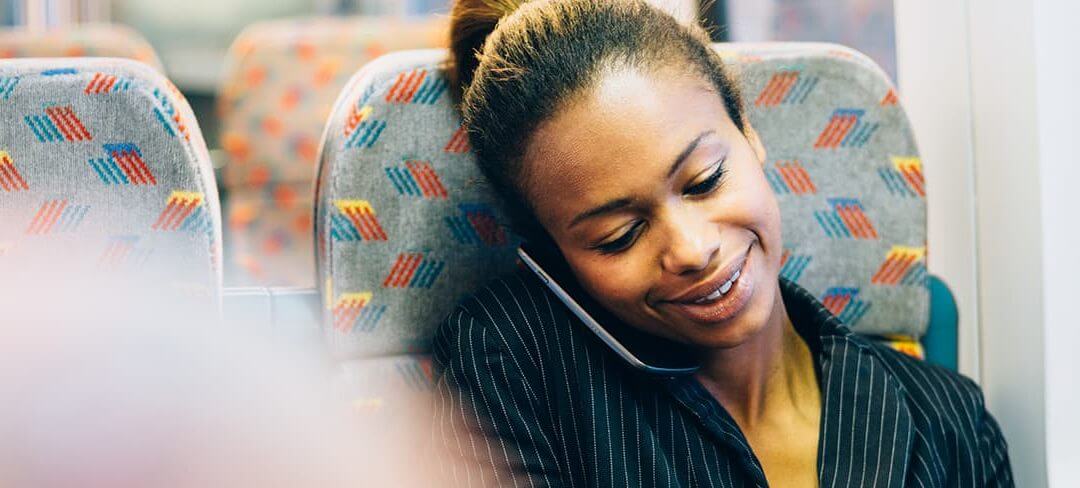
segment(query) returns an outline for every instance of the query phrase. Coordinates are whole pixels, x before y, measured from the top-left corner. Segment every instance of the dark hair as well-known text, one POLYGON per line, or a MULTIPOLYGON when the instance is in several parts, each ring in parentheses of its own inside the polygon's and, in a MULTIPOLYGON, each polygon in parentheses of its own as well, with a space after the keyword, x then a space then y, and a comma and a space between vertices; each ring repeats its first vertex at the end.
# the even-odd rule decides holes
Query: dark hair
POLYGON ((516 231, 528 240, 539 228, 522 190, 528 179, 520 162, 534 130, 566 102, 597 83, 605 70, 628 68, 655 70, 681 62, 710 81, 736 126, 744 131, 743 107, 740 94, 701 27, 682 25, 671 16, 639 0, 457 0, 452 10, 451 35, 452 63, 451 84, 482 173, 489 179, 512 220, 516 231))

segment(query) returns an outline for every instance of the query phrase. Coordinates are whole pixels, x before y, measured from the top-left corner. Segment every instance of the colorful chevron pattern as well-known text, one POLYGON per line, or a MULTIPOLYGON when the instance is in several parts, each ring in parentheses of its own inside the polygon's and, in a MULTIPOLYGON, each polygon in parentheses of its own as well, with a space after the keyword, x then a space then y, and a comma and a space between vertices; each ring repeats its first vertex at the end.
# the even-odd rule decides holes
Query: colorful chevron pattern
POLYGON ((891 157, 892 163, 891 167, 883 167, 878 169, 878 173, 890 193, 897 196, 925 198, 925 182, 922 170, 921 158, 915 157, 895 157, 891 157))
POLYGON ((375 329, 381 320, 386 310, 386 306, 369 306, 372 299, 372 293, 368 292, 360 293, 346 293, 341 295, 332 310, 333 320, 333 328, 343 334, 348 334, 354 331, 363 332, 370 332, 375 329))
POLYGON ((756 106, 773 107, 783 104, 799 104, 806 100, 809 95, 820 81, 818 76, 802 76, 801 70, 788 70, 775 73, 756 99, 754 103, 756 106))
POLYGON ((444 152, 456 154, 463 154, 469 152, 471 149, 468 138, 468 134, 464 127, 459 127, 453 134, 443 149, 444 152))
POLYGON ((372 111, 372 107, 368 106, 354 106, 353 111, 349 115, 345 127, 345 141, 344 146, 346 149, 363 148, 370 148, 377 142, 382 133, 386 128, 386 122, 370 119, 372 111))
POLYGON ((405 161, 403 166, 386 167, 384 171, 399 195, 443 199, 448 198, 448 192, 429 162, 428 161, 405 161))
POLYGON ((128 267, 138 267, 145 263, 151 254, 153 250, 137 248, 142 236, 132 234, 110 236, 106 242, 105 248, 98 260, 99 267, 113 270, 128 267))
POLYGON ((158 102, 158 106, 154 107, 154 114, 165 130, 172 137, 181 137, 185 140, 190 140, 190 135, 187 126, 183 121, 180 114, 175 108, 172 103, 169 96, 162 89, 156 88, 151 92, 158 102))
POLYGON ((385 97, 385 101, 391 103, 413 103, 430 105, 435 103, 448 87, 448 80, 442 75, 431 75, 427 69, 418 69, 405 73, 400 73, 385 97))
POLYGON ((71 106, 52 106, 46 108, 43 115, 25 115, 24 120, 39 142, 62 142, 89 141, 93 138, 71 106))
POLYGON ((915 247, 893 246, 880 266, 871 278, 871 284, 895 286, 899 284, 925 286, 925 281, 928 277, 923 263, 926 252, 925 247, 915 247))
POLYGON ((202 193, 177 190, 171 193, 164 208, 156 220, 151 226, 152 229, 162 231, 171 231, 204 229, 207 216, 203 207, 204 197, 202 193))
POLYGON ((90 209, 89 205, 70 204, 68 199, 47 200, 41 205, 31 221, 25 232, 28 235, 44 235, 56 232, 66 233, 75 232, 80 226, 90 209))
POLYGON ((847 238, 858 239, 878 239, 878 234, 873 224, 868 218, 860 201, 852 198, 829 198, 828 202, 831 207, 829 211, 815 211, 814 215, 821 227, 830 238, 839 239, 847 238))
POLYGON ((791 250, 785 249, 782 255, 781 264, 780 275, 786 279, 797 282, 813 259, 810 255, 802 254, 793 254, 791 250))
POLYGON ((866 110, 858 109, 836 109, 830 117, 829 121, 813 145, 814 149, 861 148, 866 144, 879 127, 879 123, 869 123, 863 120, 866 110))
POLYGON ((157 181, 149 167, 143 159, 142 151, 133 143, 114 143, 103 145, 107 158, 93 158, 89 160, 89 164, 102 182, 107 185, 156 185, 157 181))
POLYGON ((774 192, 778 194, 786 194, 807 195, 817 193, 817 189, 806 170, 798 160, 791 161, 776 161, 771 168, 767 168, 765 172, 767 178, 774 192))
POLYGON ((5 151, 0 151, 0 190, 7 192, 11 192, 24 191, 30 188, 18 170, 9 153, 5 151))
POLYGON ((491 246, 501 246, 509 243, 506 234, 498 222, 492 209, 487 204, 462 204, 458 206, 461 214, 444 217, 444 222, 450 230, 454 239, 462 244, 473 244, 491 246))
POLYGON ((429 391, 433 390, 434 378, 431 358, 425 358, 414 361, 400 362, 395 365, 400 376, 408 386, 418 391, 429 391))
POLYGON ((365 200, 338 200, 334 202, 337 212, 332 217, 332 238, 336 241, 386 241, 388 238, 377 218, 374 210, 369 202, 365 200))
POLYGON ((824 306, 839 319, 847 325, 853 327, 858 323, 861 318, 865 316, 871 305, 870 303, 857 299, 861 289, 853 287, 832 287, 827 290, 821 301, 824 306))
POLYGON ((95 73, 92 79, 85 87, 84 93, 89 95, 96 94, 102 94, 126 91, 131 88, 132 80, 105 73, 95 73))
POLYGON ((387 288, 430 288, 438 278, 445 265, 444 261, 434 260, 426 257, 424 253, 418 252, 414 253, 403 253, 399 254, 390 271, 381 285, 387 288))
POLYGON ((20 81, 20 77, 16 76, 12 76, 10 77, 0 77, 0 100, 8 100, 20 81))

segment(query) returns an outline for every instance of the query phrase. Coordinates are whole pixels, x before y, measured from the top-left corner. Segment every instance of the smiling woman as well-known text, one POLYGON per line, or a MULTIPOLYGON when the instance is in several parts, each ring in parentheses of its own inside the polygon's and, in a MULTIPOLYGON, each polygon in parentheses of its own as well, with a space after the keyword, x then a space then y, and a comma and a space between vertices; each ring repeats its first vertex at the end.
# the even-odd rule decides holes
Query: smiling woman
POLYGON ((456 88, 464 121, 481 167, 531 246, 547 247, 568 267, 575 283, 619 324, 656 339, 654 347, 679 347, 699 365, 691 376, 665 377, 636 371, 593 336, 537 279, 527 273, 501 278, 462 304, 439 329, 434 346, 442 396, 437 434, 459 458, 447 471, 460 484, 636 485, 787 486, 1010 486, 1011 472, 998 426, 984 410, 980 391, 969 380, 906 357, 856 336, 804 289, 778 277, 782 255, 780 212, 762 168, 766 151, 744 115, 739 92, 702 33, 637 0, 461 0, 454 8, 453 44, 456 88))

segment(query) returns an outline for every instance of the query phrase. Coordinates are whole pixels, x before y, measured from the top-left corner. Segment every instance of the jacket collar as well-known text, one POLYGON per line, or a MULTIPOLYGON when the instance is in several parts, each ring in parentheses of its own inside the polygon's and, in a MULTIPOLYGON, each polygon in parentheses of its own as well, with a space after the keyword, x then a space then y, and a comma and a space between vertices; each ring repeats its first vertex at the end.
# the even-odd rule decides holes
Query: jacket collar
MULTIPOLYGON (((854 334, 807 291, 791 281, 781 278, 780 287, 785 307, 797 331, 807 343, 814 357, 822 393, 822 411, 820 423, 818 455, 819 482, 821 486, 899 486, 903 483, 913 442, 914 429, 902 388, 883 363, 867 340, 854 334)), ((762 486, 767 484, 760 464, 735 421, 693 376, 670 379, 667 384, 669 390, 682 406, 691 412, 717 441, 730 449, 746 473, 762 486)))

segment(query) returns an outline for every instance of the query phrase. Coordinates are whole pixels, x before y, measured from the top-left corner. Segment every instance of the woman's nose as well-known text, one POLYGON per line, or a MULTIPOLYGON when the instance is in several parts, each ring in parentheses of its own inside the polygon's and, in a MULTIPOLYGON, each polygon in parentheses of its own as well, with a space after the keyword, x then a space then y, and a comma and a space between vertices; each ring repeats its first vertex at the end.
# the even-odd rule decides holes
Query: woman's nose
POLYGON ((665 271, 675 274, 683 274, 697 272, 707 268, 715 258, 720 249, 720 237, 719 226, 693 211, 684 211, 672 216, 666 230, 667 238, 667 244, 661 259, 662 265, 665 271))

